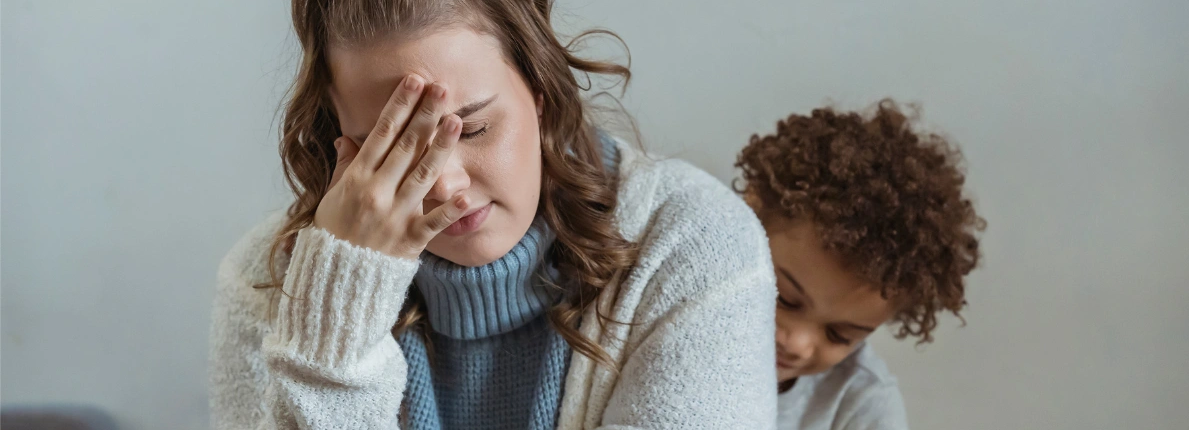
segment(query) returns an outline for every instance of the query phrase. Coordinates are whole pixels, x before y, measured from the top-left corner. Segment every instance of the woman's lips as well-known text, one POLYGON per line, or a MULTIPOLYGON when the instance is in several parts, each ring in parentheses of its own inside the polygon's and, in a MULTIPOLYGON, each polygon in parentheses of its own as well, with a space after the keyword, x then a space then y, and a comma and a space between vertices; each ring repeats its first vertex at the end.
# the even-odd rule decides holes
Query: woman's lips
POLYGON ((450 236, 461 236, 475 231, 479 229, 487 218, 494 203, 490 203, 480 208, 469 213, 442 231, 443 234, 450 236))

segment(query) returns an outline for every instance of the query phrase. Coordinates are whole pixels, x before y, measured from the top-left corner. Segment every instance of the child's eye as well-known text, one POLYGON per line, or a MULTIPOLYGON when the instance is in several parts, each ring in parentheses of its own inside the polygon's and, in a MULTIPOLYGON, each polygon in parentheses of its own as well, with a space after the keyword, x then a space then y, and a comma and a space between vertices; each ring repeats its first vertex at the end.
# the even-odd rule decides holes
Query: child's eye
POLYGON ((852 341, 840 335, 835 329, 831 328, 827 328, 826 331, 827 339, 831 342, 836 344, 845 345, 850 345, 852 341))
POLYGON ((793 311, 798 311, 802 309, 803 305, 799 302, 788 301, 778 294, 777 299, 779 305, 784 308, 793 311))

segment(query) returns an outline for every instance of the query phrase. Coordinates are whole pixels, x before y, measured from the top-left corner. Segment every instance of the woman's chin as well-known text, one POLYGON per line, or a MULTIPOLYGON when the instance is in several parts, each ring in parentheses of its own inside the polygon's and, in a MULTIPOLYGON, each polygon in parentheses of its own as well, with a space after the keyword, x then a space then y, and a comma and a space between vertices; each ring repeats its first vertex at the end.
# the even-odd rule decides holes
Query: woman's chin
POLYGON ((480 231, 460 237, 446 237, 440 236, 431 241, 426 250, 432 254, 461 266, 472 267, 484 266, 498 260, 509 252, 519 241, 518 239, 501 241, 492 238, 480 231), (510 242, 505 244, 495 242, 510 242))

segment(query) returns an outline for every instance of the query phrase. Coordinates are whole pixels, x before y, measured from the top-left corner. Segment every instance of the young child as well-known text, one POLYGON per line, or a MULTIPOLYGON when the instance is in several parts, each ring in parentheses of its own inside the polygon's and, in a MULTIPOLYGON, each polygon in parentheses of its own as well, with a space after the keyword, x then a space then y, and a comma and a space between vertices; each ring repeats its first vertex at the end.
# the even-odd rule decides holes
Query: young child
POLYGON ((879 325, 893 323, 898 338, 913 337, 920 343, 931 342, 937 314, 947 310, 957 315, 964 305, 964 277, 979 263, 978 233, 986 226, 963 191, 964 179, 960 154, 941 136, 914 131, 913 118, 905 115, 894 101, 884 99, 866 115, 823 108, 814 110, 810 116, 794 115, 778 123, 776 135, 753 136, 736 163, 743 175, 736 186, 759 216, 768 234, 778 281, 776 346, 780 396, 779 429, 907 429, 905 410, 895 378, 865 340, 879 325))

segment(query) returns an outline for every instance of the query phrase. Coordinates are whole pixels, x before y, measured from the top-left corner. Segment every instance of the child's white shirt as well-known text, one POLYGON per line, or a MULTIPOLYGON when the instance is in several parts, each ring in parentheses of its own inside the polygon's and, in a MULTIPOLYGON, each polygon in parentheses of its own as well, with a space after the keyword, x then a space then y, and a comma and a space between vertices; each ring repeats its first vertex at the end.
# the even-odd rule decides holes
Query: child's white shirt
POLYGON ((843 361, 823 373, 801 377, 792 388, 779 396, 778 430, 904 430, 908 429, 904 404, 895 378, 869 345, 864 342, 843 361))

